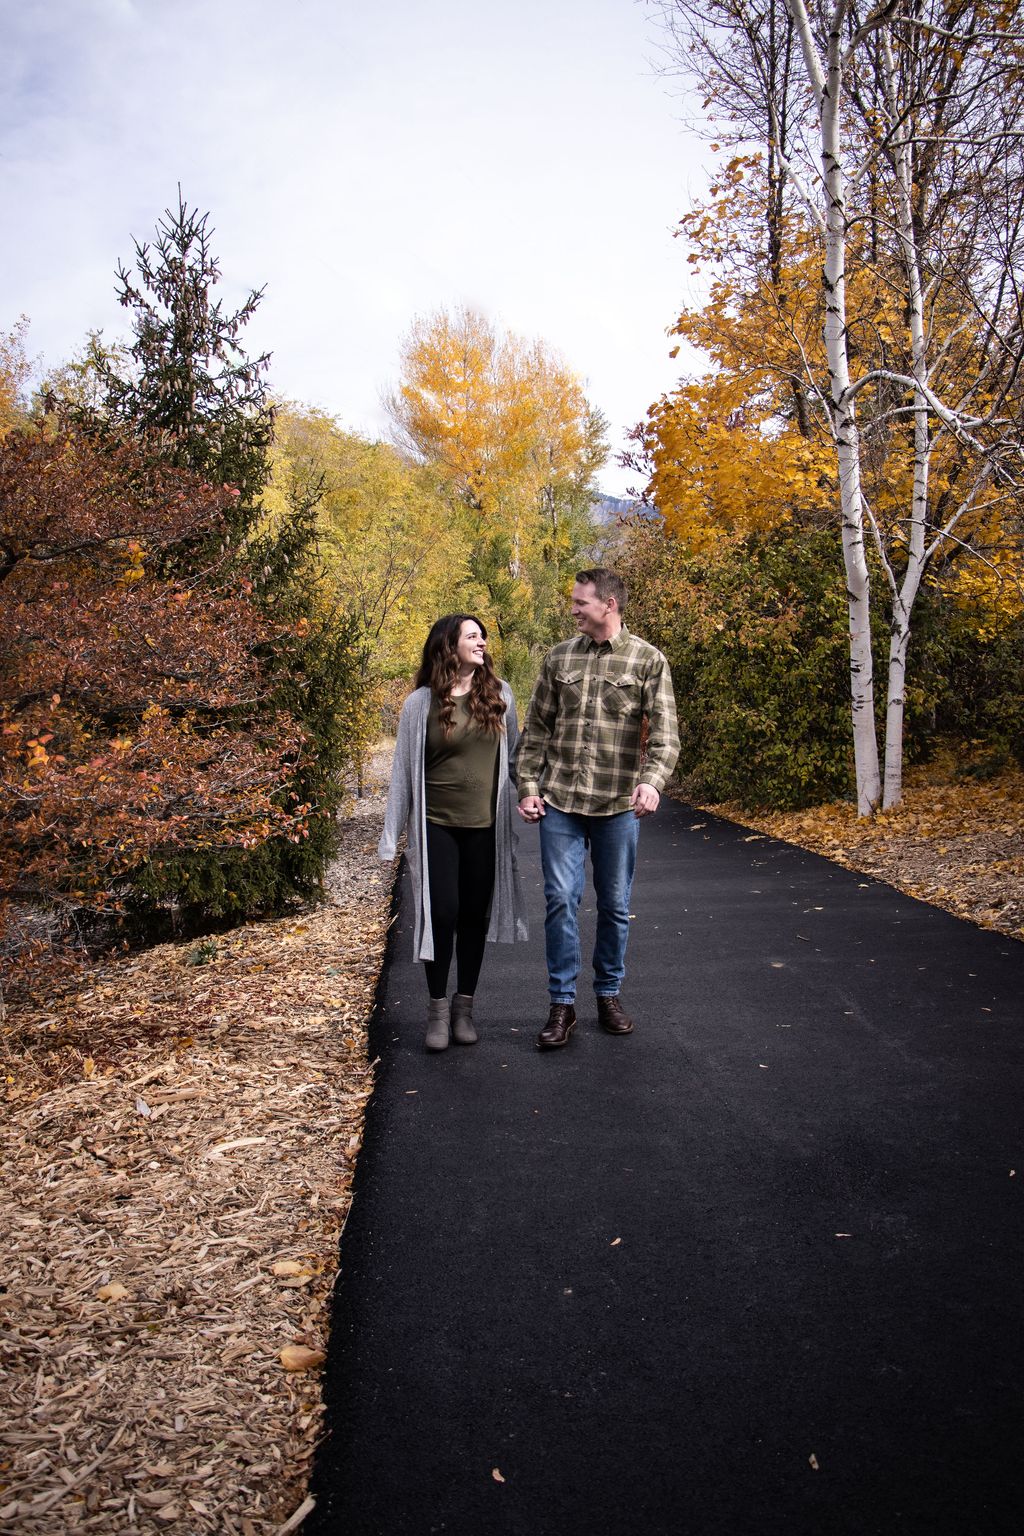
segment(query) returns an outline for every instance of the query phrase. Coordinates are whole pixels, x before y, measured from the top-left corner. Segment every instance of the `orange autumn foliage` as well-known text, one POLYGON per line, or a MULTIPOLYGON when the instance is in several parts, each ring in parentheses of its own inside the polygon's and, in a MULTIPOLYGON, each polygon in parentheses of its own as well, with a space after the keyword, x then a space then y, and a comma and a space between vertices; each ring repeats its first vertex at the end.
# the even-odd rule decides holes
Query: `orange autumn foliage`
MULTIPOLYGON (((822 336, 821 242, 796 205, 787 208, 771 259, 766 238, 767 183, 760 155, 737 156, 721 169, 708 201, 681 220, 678 233, 688 246, 687 264, 711 277, 705 301, 683 310, 670 332, 708 358, 710 370, 657 400, 638 434, 638 457, 649 471, 648 497, 665 518, 666 527, 693 548, 704 548, 725 534, 760 532, 789 524, 823 526, 839 519, 835 453, 823 400, 815 383, 827 375, 822 336)), ((956 585, 966 600, 977 595, 986 607, 987 625, 1020 612, 1024 563, 1018 531, 1020 503, 995 484, 977 498, 939 563, 957 566, 956 585), (991 562, 988 567, 960 558, 967 544, 991 562)), ((913 421, 892 410, 904 401, 900 388, 882 382, 859 397, 865 491, 882 540, 899 567, 907 509, 913 493, 913 421)), ((911 366, 895 258, 875 243, 869 228, 851 235, 847 281, 851 355, 860 370, 885 367, 908 372, 911 366)), ((982 343, 981 329, 971 332, 940 295, 930 316, 938 334, 948 337, 942 353, 944 370, 970 378, 979 365, 971 359, 982 343)), ((962 487, 963 454, 954 434, 933 447, 929 488, 933 525, 939 524, 962 487)))
POLYGON ((307 807, 284 810, 275 796, 303 743, 293 719, 269 707, 271 680, 255 661, 254 648, 271 637, 271 627, 230 573, 227 546, 220 542, 233 491, 148 460, 140 449, 124 446, 101 453, 76 433, 18 433, 0 442, 0 628, 7 639, 0 668, 0 788, 5 806, 0 839, 0 931, 10 958, 24 953, 17 934, 28 929, 38 936, 28 953, 88 916, 121 911, 132 881, 149 862, 198 848, 252 848, 273 836, 302 837, 307 807), (204 562, 191 561, 188 576, 174 575, 174 551, 185 544, 210 550, 204 562), (48 913, 42 925, 30 913, 48 913))

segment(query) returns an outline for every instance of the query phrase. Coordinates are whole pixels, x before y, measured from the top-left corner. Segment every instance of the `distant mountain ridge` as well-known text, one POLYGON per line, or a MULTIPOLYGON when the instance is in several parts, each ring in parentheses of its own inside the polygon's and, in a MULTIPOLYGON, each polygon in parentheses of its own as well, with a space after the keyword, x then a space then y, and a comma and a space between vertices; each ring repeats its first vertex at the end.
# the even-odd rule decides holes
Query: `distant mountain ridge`
POLYGON ((600 524, 611 524, 621 517, 652 517, 657 516, 652 507, 644 506, 638 499, 600 495, 593 504, 593 518, 600 524))

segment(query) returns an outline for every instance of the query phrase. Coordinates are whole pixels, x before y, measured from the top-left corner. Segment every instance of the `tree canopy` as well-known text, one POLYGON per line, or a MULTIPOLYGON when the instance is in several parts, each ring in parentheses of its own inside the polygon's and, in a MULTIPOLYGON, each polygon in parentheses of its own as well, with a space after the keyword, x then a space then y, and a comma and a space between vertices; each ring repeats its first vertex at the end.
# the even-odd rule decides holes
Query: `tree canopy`
POLYGON ((682 221, 691 261, 711 274, 709 301, 681 315, 676 333, 706 350, 713 369, 655 406, 640 441, 653 467, 652 494, 670 526, 691 542, 788 523, 834 527, 842 542, 849 607, 851 701, 859 802, 863 813, 899 801, 912 612, 926 582, 940 580, 999 602, 1009 619, 1020 612, 1022 455, 1021 366, 1024 359, 1020 282, 1024 199, 1020 74, 1023 42, 1015 11, 952 0, 898 3, 868 12, 850 2, 806 5, 803 0, 678 0, 661 8, 673 23, 676 60, 702 88, 717 120, 708 128, 731 152, 706 204, 682 221), (889 626, 884 780, 876 741, 872 604, 883 606, 889 626))
POLYGON ((401 346, 401 381, 387 400, 399 443, 432 473, 445 498, 449 517, 467 548, 470 573, 481 589, 503 644, 506 670, 522 685, 531 676, 533 657, 553 638, 561 617, 563 575, 595 538, 592 516, 596 477, 607 456, 606 421, 588 402, 579 382, 562 360, 543 344, 503 332, 479 312, 465 306, 451 313, 443 310, 416 322, 401 346))

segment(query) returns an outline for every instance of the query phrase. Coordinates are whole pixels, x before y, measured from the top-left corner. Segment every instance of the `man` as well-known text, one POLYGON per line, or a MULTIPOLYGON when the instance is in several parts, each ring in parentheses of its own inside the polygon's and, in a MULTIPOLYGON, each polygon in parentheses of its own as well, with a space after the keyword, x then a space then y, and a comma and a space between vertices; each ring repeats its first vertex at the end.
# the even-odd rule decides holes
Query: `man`
POLYGON ((546 907, 545 938, 551 1007, 548 1020, 537 1041, 541 1050, 566 1046, 576 1024, 575 995, 581 959, 577 915, 585 881, 585 849, 589 843, 597 903, 597 930, 593 964, 599 1023, 609 1034, 626 1035, 635 1028, 620 1002, 639 821, 657 810, 661 792, 676 762, 679 746, 669 664, 657 649, 629 633, 622 622, 627 594, 622 580, 612 570, 597 568, 577 573, 571 608, 579 635, 554 647, 545 658, 526 715, 516 762, 522 819, 539 824, 546 907), (641 757, 642 723, 646 716, 649 724, 646 758, 641 757))

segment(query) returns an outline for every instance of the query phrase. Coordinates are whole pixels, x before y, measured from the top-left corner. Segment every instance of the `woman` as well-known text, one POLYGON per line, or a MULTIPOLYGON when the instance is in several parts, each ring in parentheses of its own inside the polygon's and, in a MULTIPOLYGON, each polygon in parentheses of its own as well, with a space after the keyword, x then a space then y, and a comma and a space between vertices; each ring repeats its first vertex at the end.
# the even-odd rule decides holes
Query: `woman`
POLYGON ((485 647, 486 629, 474 615, 450 614, 436 620, 427 638, 414 689, 401 711, 380 855, 392 860, 401 830, 408 831, 407 851, 414 898, 414 955, 424 961, 429 997, 425 1046, 430 1051, 446 1050, 450 1042, 471 1045, 478 1039, 473 1020, 473 1000, 486 940, 506 942, 527 938, 523 898, 515 860, 513 765, 518 733, 512 689, 497 677, 485 647), (448 1004, 448 977, 453 951, 456 959, 456 992, 448 1004))

